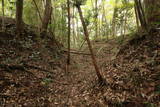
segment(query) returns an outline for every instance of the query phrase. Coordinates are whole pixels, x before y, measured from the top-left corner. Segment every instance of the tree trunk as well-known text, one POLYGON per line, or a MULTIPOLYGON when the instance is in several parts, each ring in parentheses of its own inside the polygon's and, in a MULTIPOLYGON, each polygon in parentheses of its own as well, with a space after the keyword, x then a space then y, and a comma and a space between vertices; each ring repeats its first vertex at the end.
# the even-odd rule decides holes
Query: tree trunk
POLYGON ((104 82, 104 80, 102 76, 98 67, 96 59, 94 53, 92 49, 92 47, 91 43, 89 39, 89 35, 86 24, 85 23, 82 13, 82 11, 80 5, 76 5, 76 6, 78 10, 79 14, 82 24, 84 32, 84 34, 86 38, 88 46, 90 51, 93 64, 95 68, 98 79, 100 83, 104 82))
POLYGON ((67 4, 68 18, 68 52, 67 65, 70 65, 70 35, 71 31, 70 33, 71 29, 70 31, 70 24, 71 26, 70 21, 71 23, 70 19, 71 21, 70 15, 71 17, 70 12, 70 2, 71 1, 67 0, 67 4))
POLYGON ((2 12, 3 16, 2 21, 2 30, 4 30, 4 15, 5 17, 4 8, 4 0, 2 0, 2 12))
POLYGON ((75 9, 73 5, 73 17, 72 21, 73 33, 73 41, 75 46, 77 46, 76 39, 75 26, 75 9))
POLYGON ((138 31, 140 26, 139 23, 139 18, 137 10, 136 5, 134 5, 135 14, 136 18, 136 23, 138 31))
POLYGON ((18 35, 19 36, 23 29, 23 17, 22 19, 23 13, 23 0, 17 0, 16 3, 16 31, 18 35))
MULTIPOLYGON (((76 32, 77 38, 76 36, 77 44, 79 43, 80 32, 79 27, 78 21, 79 23, 79 19, 80 18, 76 17, 76 32)), ((77 10, 75 13, 78 12, 77 10)))
POLYGON ((135 2, 135 7, 137 11, 139 20, 140 20, 140 22, 142 29, 146 30, 147 32, 148 30, 148 28, 145 15, 144 10, 142 7, 142 4, 140 0, 134 0, 135 2))
POLYGON ((47 31, 48 26, 49 22, 51 19, 52 9, 51 0, 46 0, 45 9, 42 21, 42 31, 47 31))
MULTIPOLYGON (((126 34, 127 24, 127 16, 128 10, 126 8, 124 16, 124 24, 123 29, 124 27, 123 32, 123 40, 125 35, 126 34)), ((129 2, 128 0, 125 0, 124 4, 125 3, 126 6, 129 2)))
POLYGON ((98 0, 95 0, 95 28, 96 26, 95 31, 95 38, 99 37, 98 36, 98 8, 97 3, 98 5, 98 0))
POLYGON ((144 0, 145 9, 146 19, 148 24, 151 25, 156 24, 160 24, 160 0, 144 0))
POLYGON ((118 9, 117 8, 117 4, 118 0, 115 0, 115 4, 113 16, 112 21, 112 29, 113 35, 112 33, 113 39, 116 35, 116 18, 118 9))

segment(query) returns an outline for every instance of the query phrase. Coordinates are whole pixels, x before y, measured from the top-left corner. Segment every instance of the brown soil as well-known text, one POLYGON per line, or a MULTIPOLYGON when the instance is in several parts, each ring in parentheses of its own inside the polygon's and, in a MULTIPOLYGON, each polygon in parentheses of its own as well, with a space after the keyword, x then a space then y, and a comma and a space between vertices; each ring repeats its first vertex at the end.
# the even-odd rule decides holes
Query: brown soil
MULTIPOLYGON (((34 33, 31 28, 26 27, 24 33, 22 35, 23 39, 15 40, 15 24, 8 27, 5 32, 0 32, 0 102, 0 106, 4 107, 9 106, 17 107, 21 106, 28 107, 67 107, 115 107, 133 107, 160 106, 160 62, 160 31, 153 31, 148 34, 143 34, 139 33, 135 34, 135 37, 124 44, 125 45, 120 46, 117 41, 113 39, 108 42, 104 42, 102 41, 94 43, 93 47, 98 61, 98 65, 103 75, 107 82, 107 85, 103 86, 99 85, 96 79, 96 74, 89 55, 83 55, 71 54, 72 61, 68 71, 66 71, 66 54, 59 50, 54 40, 49 36, 43 39, 37 39, 37 34, 34 33)), ((89 53, 87 46, 85 45, 83 49, 82 49, 84 53, 89 53)))

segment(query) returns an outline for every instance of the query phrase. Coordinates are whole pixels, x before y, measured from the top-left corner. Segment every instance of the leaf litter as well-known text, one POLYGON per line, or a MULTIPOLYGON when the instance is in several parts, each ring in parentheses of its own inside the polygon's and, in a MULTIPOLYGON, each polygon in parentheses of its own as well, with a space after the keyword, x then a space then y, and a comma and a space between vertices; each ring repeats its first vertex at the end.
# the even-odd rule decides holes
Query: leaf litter
MULTIPOLYGON (((160 32, 152 32, 153 37, 151 37, 146 34, 134 34, 137 36, 142 35, 141 37, 134 39, 129 40, 125 45, 120 46, 117 41, 113 39, 106 43, 101 41, 94 43, 94 51, 98 53, 96 55, 98 62, 99 66, 103 75, 107 82, 107 86, 99 86, 96 79, 96 75, 94 69, 92 65, 90 56, 86 55, 71 55, 72 61, 68 72, 65 71, 66 62, 65 64, 66 55, 62 53, 56 52, 55 44, 49 44, 41 45, 37 42, 30 40, 28 47, 26 41, 22 40, 23 44, 13 40, 13 35, 2 33, 1 40, 3 40, 5 35, 6 41, 0 41, 1 45, 0 46, 0 73, 0 106, 23 106, 30 107, 34 106, 45 107, 62 107, 66 106, 73 107, 120 107, 145 107, 148 105, 153 105, 158 107, 160 104, 160 46, 160 32)), ((88 51, 87 46, 84 46, 83 51, 87 53, 88 51)))

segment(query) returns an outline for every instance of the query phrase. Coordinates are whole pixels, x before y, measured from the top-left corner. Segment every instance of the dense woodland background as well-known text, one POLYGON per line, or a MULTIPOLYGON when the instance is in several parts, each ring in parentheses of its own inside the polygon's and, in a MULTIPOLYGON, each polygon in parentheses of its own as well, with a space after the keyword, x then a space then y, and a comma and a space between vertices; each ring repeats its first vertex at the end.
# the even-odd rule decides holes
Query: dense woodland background
MULTIPOLYGON (((81 5, 84 19, 90 35, 91 40, 92 39, 104 39, 113 38, 119 36, 124 36, 128 34, 132 33, 136 31, 141 27, 145 29, 150 24, 158 25, 159 15, 157 8, 159 8, 158 3, 159 5, 158 1, 154 1, 146 0, 143 1, 139 0, 78 0, 78 2, 75 0, 76 1, 71 1, 69 2, 70 6, 70 19, 71 27, 70 25, 71 31, 71 41, 72 47, 78 47, 80 44, 84 39, 83 34, 83 30, 78 12, 76 8, 76 4, 81 5)), ((40 29, 42 28, 44 29, 48 28, 52 30, 56 37, 60 42, 65 43, 67 40, 67 26, 68 28, 67 21, 67 14, 68 16, 67 9, 67 2, 66 0, 54 1, 50 1, 50 0, 45 3, 45 1, 41 0, 29 0, 27 1, 19 1, 17 4, 19 3, 20 7, 17 7, 17 14, 19 13, 23 14, 22 16, 24 23, 31 25, 40 29)), ((1 0, 3 5, 1 7, 1 16, 9 17, 11 18, 15 18, 16 16, 16 0, 1 0)), ((20 17, 19 22, 21 19, 20 17)))
POLYGON ((6 106, 47 107, 73 107, 126 107, 160 107, 160 0, 0 0, 1 3, 0 8, 0 72, 0 106, 4 107, 6 106))

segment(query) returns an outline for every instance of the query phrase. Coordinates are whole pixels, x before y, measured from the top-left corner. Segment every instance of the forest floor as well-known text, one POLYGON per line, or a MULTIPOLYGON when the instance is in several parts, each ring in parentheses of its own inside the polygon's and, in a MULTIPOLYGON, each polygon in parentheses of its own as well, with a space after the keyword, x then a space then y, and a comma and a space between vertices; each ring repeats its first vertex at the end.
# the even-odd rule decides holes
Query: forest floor
MULTIPOLYGON (((99 85, 96 78, 96 74, 91 60, 90 55, 80 54, 71 54, 71 64, 68 71, 66 71, 66 56, 65 52, 61 52, 56 46, 55 42, 48 38, 43 41, 40 41, 34 38, 35 34, 27 29, 26 28, 26 32, 22 35, 26 38, 18 40, 18 41, 14 39, 14 35, 13 30, 9 30, 5 32, 0 32, 0 94, 0 107, 10 107, 14 106, 18 107, 22 106, 29 107, 67 107, 115 107, 149 107, 160 106, 160 41, 160 32, 156 31, 149 33, 153 36, 147 36, 149 35, 144 33, 140 34, 135 34, 135 37, 127 42, 121 46, 118 41, 114 39, 107 42, 102 41, 96 42, 92 42, 94 51, 97 59, 98 65, 103 75, 107 82, 107 85, 103 86, 99 85)), ((89 53, 88 49, 86 45, 82 49, 83 53, 89 53)), ((13 24, 11 28, 15 28, 13 24)))
MULTIPOLYGON (((66 71, 66 54, 61 55, 57 55, 57 52, 52 52, 54 48, 51 51, 47 48, 43 48, 49 45, 42 46, 36 42, 31 40, 29 41, 23 40, 17 41, 13 39, 13 35, 11 35, 1 32, 1 39, 0 43, 1 43, 0 51, 1 55, 0 70, 1 71, 0 78, 0 106, 24 106, 28 107, 35 106, 49 107, 80 106, 97 106, 104 104, 100 101, 99 101, 93 97, 94 93, 93 89, 99 88, 96 81, 96 76, 94 68, 91 60, 90 55, 76 54, 71 54, 71 64, 68 71, 66 71)), ((98 63, 102 71, 104 68, 102 66, 105 61, 109 61, 114 55, 116 50, 114 50, 117 46, 114 41, 111 41, 106 43, 104 42, 96 43, 93 50, 97 52, 96 55, 100 57, 98 57, 98 63)), ((84 46, 83 52, 88 53, 88 48, 84 46)))

